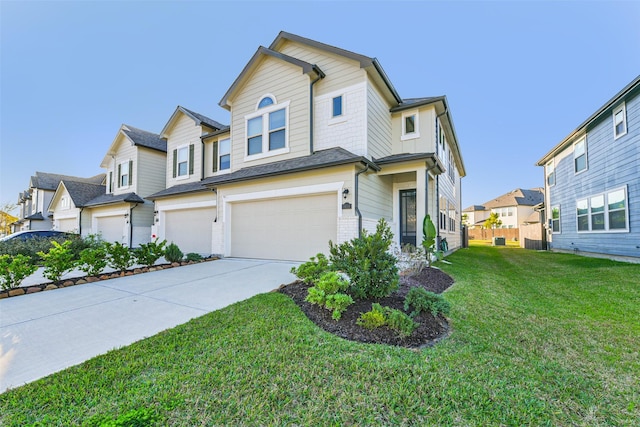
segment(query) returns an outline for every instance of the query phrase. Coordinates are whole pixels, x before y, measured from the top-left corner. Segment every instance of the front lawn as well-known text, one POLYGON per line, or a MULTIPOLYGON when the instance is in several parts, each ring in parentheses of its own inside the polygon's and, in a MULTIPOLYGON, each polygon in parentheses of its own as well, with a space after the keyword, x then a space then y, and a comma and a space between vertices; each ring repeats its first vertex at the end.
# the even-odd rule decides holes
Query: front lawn
POLYGON ((475 247, 457 252, 448 258, 452 265, 440 264, 457 282, 444 295, 452 304, 452 335, 437 346, 419 351, 381 345, 353 343, 336 337, 316 327, 287 296, 277 293, 260 295, 54 375, 0 395, 0 425, 94 425, 118 419, 146 419, 159 425, 492 425, 603 425, 630 426, 640 424, 640 266, 564 254, 544 253, 501 247, 475 247))

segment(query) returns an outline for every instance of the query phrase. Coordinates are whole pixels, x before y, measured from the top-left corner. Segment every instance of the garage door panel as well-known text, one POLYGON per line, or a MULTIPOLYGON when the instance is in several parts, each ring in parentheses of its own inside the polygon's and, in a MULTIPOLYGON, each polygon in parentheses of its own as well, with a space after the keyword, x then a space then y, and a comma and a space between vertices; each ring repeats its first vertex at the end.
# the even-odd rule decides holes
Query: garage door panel
POLYGON ((59 219, 58 222, 57 230, 59 231, 66 232, 77 232, 78 230, 77 223, 77 219, 75 218, 65 218, 63 219, 59 219))
POLYGON ((216 207, 209 207, 207 208, 202 208, 174 210, 165 212, 165 239, 169 242, 174 242, 185 254, 193 252, 205 255, 211 255, 212 237, 212 224, 216 217, 216 207))
POLYGON ((124 226, 124 218, 120 215, 115 216, 111 216, 101 217, 96 218, 97 222, 97 233, 101 235, 102 239, 107 242, 117 242, 122 243, 123 238, 124 226))
POLYGON ((327 253, 329 240, 336 241, 337 231, 337 198, 335 194, 317 195, 234 203, 231 208, 231 256, 304 261, 319 252, 327 253))

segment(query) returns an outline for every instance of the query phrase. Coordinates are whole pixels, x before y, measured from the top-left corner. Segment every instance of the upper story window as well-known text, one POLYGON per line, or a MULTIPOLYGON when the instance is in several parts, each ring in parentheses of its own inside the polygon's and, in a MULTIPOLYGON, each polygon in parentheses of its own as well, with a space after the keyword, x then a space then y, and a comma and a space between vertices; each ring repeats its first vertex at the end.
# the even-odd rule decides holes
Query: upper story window
POLYGON ((577 229, 580 232, 585 232, 628 231, 628 208, 626 187, 622 187, 608 192, 580 200, 576 201, 577 229))
POLYGON ((70 207, 70 198, 67 196, 62 196, 61 199, 61 208, 64 209, 69 209, 70 207))
POLYGON ((546 181, 548 186, 551 186, 555 185, 555 179, 556 181, 554 162, 552 159, 546 166, 546 181))
POLYGON ((627 133, 626 116, 626 108, 624 103, 616 108, 613 113, 614 140, 626 134, 627 133))
POLYGON ((574 144, 574 168, 576 174, 587 169, 587 155, 586 138, 583 137, 581 140, 574 144))
POLYGON ((257 107, 258 109, 266 107, 274 104, 274 101, 272 97, 270 96, 264 96, 259 102, 257 107))
POLYGON ((123 162, 118 165, 118 187, 120 188, 127 187, 132 185, 132 160, 127 162, 123 162))
POLYGON ((550 218, 551 228, 553 233, 559 233, 561 232, 560 225, 560 207, 558 204, 557 206, 553 206, 551 210, 551 220, 550 218))
POLYGON ((401 140, 412 139, 419 137, 419 129, 418 112, 409 112, 407 113, 403 113, 402 118, 402 133, 401 140))
POLYGON ((213 149, 213 172, 221 171, 230 169, 230 140, 231 139, 227 138, 214 142, 213 149))
POLYGON ((247 148, 246 155, 259 157, 278 154, 288 151, 288 131, 287 126, 289 101, 277 105, 274 98, 270 96, 262 98, 258 105, 258 112, 245 116, 246 124, 246 134, 247 148), (260 107, 267 98, 272 101, 265 106, 260 107))
POLYGON ((173 172, 172 174, 173 178, 185 179, 186 178, 194 173, 194 152, 195 148, 194 144, 179 146, 178 148, 173 150, 173 172))
POLYGON ((332 117, 337 117, 342 116, 343 112, 343 99, 342 95, 333 98, 332 103, 332 117))

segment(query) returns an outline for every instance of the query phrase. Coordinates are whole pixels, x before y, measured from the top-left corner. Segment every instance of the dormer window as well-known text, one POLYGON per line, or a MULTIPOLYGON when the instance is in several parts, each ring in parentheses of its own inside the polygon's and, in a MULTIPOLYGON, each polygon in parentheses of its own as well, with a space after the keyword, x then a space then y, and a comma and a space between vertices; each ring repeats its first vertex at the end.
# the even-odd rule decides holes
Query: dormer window
POLYGON ((420 137, 419 130, 419 123, 417 110, 412 112, 407 112, 402 115, 402 131, 401 140, 415 139, 420 137))

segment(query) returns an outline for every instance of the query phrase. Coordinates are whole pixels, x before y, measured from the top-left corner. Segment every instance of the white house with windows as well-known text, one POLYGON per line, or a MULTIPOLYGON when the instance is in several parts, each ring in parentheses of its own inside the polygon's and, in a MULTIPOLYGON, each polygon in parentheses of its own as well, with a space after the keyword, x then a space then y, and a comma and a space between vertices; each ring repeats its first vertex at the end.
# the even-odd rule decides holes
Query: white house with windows
POLYGON ((547 227, 549 247, 553 250, 591 253, 636 258, 640 258, 640 175, 639 170, 640 148, 640 75, 593 114, 574 131, 538 161, 537 165, 545 168, 545 205, 548 218, 547 227))
POLYGON ((460 247, 460 190, 465 171, 447 100, 445 96, 401 99, 376 59, 295 35, 281 32, 269 47, 259 47, 218 104, 231 114, 230 126, 223 126, 179 107, 161 134, 168 144, 166 188, 147 197, 155 203, 154 236, 176 242, 183 251, 226 256, 290 260, 305 260, 319 252, 328 252, 328 241, 341 242, 358 236, 362 229, 373 230, 378 219, 385 218, 392 227, 397 244, 419 244, 422 239, 422 219, 428 213, 439 226, 439 239, 446 239, 450 250, 460 247))
POLYGON ((470 206, 462 211, 467 215, 467 221, 470 229, 478 227, 482 228, 485 222, 489 217, 493 213, 497 214, 501 224, 498 228, 509 229, 519 228, 522 224, 539 222, 538 213, 535 207, 544 201, 544 192, 542 188, 524 189, 518 188, 511 191, 481 205, 470 206))

